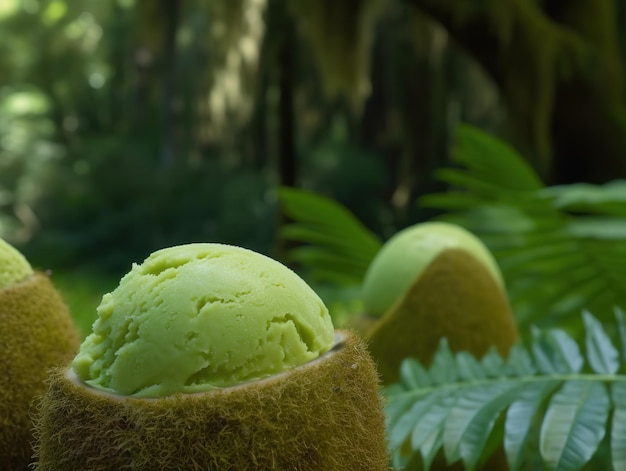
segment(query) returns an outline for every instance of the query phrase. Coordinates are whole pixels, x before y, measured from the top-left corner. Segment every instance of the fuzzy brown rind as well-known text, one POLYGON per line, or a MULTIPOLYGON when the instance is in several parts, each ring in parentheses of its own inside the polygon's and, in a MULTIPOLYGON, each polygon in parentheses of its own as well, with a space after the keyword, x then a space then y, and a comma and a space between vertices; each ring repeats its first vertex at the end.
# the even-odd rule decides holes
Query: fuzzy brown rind
POLYGON ((378 374, 363 342, 352 333, 343 332, 345 339, 342 347, 313 362, 272 378, 218 391, 150 399, 125 398, 99 393, 79 382, 68 379, 68 369, 58 370, 52 377, 49 390, 40 403, 38 424, 37 469, 41 471, 88 469, 93 471, 174 469, 191 470, 387 470, 385 428, 378 374))
POLYGON ((417 358, 423 365, 429 365, 441 339, 446 337, 452 351, 467 351, 478 357, 484 355, 491 346, 495 346, 501 354, 506 355, 510 349, 519 339, 519 333, 509 304, 505 294, 485 267, 466 251, 459 249, 449 249, 442 252, 424 271, 407 292, 373 328, 369 335, 369 348, 376 361, 384 383, 389 384, 398 380, 401 361, 408 357, 417 358))
POLYGON ((44 393, 46 389, 45 381, 50 368, 66 364, 78 351, 80 338, 71 318, 67 307, 47 276, 41 273, 36 273, 23 281, 0 290, 0 467, 4 470, 24 470, 32 460, 32 434, 31 405, 35 396, 44 393))

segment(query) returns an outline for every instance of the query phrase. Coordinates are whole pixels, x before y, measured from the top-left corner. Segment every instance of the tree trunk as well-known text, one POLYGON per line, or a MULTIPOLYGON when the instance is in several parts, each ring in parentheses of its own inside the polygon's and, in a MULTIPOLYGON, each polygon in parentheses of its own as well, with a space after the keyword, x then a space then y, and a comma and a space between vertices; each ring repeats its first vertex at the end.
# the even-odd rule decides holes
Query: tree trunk
POLYGON ((292 22, 285 11, 281 12, 282 34, 281 42, 278 53, 278 84, 280 93, 279 110, 279 172, 281 185, 292 187, 296 186, 297 177, 296 162, 297 158, 296 153, 294 137, 295 130, 294 125, 295 118, 293 97, 294 93, 294 43, 295 39, 292 22))
POLYGON ((174 114, 175 112, 174 107, 176 87, 176 77, 177 59, 176 36, 178 28, 181 4, 181 0, 162 0, 162 13, 165 17, 164 52, 163 64, 162 68, 163 74, 162 111, 161 121, 163 140, 161 151, 161 165, 168 166, 176 159, 176 134, 174 114))

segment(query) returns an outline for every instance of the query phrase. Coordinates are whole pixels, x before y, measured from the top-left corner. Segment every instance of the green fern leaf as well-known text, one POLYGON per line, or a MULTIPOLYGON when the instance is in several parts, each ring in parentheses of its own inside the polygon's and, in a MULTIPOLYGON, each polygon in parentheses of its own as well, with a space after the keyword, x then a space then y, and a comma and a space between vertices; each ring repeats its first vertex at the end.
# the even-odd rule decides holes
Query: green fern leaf
MULTIPOLYGON (((401 365, 400 376, 403 386, 407 389, 411 389, 419 387, 431 386, 432 382, 427 371, 418 361, 408 357, 401 365)), ((472 356, 472 360, 475 361, 472 356)))
POLYGON ((461 457, 468 471, 474 469, 480 458, 483 450, 497 420, 501 413, 517 396, 518 384, 493 383, 486 386, 479 385, 469 388, 459 399, 445 424, 443 436, 445 456, 449 462, 455 462, 461 457))
POLYGON ((527 384, 519 391, 517 399, 512 403, 507 412, 505 426, 505 436, 504 443, 509 465, 511 471, 517 471, 521 468, 525 458, 524 455, 531 439, 533 422, 537 416, 544 401, 561 383, 557 380, 527 384))
POLYGON ((448 391, 439 391, 426 399, 430 401, 430 407, 427 414, 423 416, 415 423, 411 437, 411 448, 420 450, 422 457, 432 460, 440 449, 443 443, 444 428, 446 420, 457 400, 457 394, 450 390, 448 391))
MULTIPOLYGON (((432 439, 434 438, 432 427, 427 427, 420 421, 425 416, 427 412, 430 414, 431 408, 436 407, 438 402, 441 400, 441 396, 433 394, 420 403, 424 405, 422 412, 419 417, 420 420, 417 420, 413 422, 413 427, 410 436, 411 446, 425 451, 425 455, 429 455, 434 442, 432 439)), ((438 440, 442 440, 442 436, 438 436, 438 440)), ((443 435, 441 430, 439 435, 443 435)))
MULTIPOLYGON (((389 436, 389 445, 395 448, 401 446, 412 433, 416 423, 419 423, 426 413, 434 404, 437 398, 434 396, 429 396, 427 400, 416 402, 412 404, 410 408, 401 415, 389 436)), ((420 446, 419 441, 413 446, 420 446)))
POLYGON ((584 361, 576 342, 563 331, 558 329, 552 329, 545 332, 533 327, 532 332, 534 342, 531 348, 539 370, 543 373, 548 374, 557 374, 578 373, 582 368, 584 361))
POLYGON ((584 321, 588 334, 586 337, 586 350, 590 365, 594 372, 601 374, 614 374, 618 371, 619 365, 619 354, 617 350, 613 345, 608 336, 597 319, 588 312, 586 310, 583 314, 584 321))
POLYGON ((473 127, 466 125, 460 125, 457 131, 457 144, 454 151, 455 160, 471 169, 476 176, 487 182, 499 182, 501 187, 516 191, 538 190, 544 186, 539 178, 525 160, 519 158, 517 152, 503 142, 473 127))
POLYGON ((594 185, 583 183, 550 187, 542 190, 542 194, 550 198, 553 202, 553 206, 565 211, 572 212, 591 212, 597 214, 601 214, 619 216, 626 216, 626 181, 622 180, 615 180, 601 187, 594 185))
POLYGON ((620 339, 620 343, 622 347, 621 352, 622 361, 626 361, 626 316, 621 308, 615 308, 615 316, 617 325, 617 329, 619 334, 620 339))
POLYGON ((477 361, 475 357, 466 351, 461 351, 456 354, 456 358, 459 376, 460 379, 464 381, 479 380, 487 379, 487 374, 479 361, 477 361))
POLYGON ((626 181, 620 180, 601 185, 581 184, 545 187, 520 155, 504 142, 468 126, 461 126, 453 155, 462 168, 444 168, 436 172, 437 177, 451 186, 444 194, 427 195, 420 199, 420 204, 448 211, 441 218, 465 227, 480 237, 493 252, 502 269, 516 318, 521 327, 534 324, 544 327, 558 325, 573 333, 583 330, 578 314, 583 308, 592 311, 604 322, 608 322, 614 305, 626 305, 626 293, 621 287, 626 270, 626 181))
POLYGON ((371 261, 379 250, 382 244, 379 238, 370 231, 352 214, 344 207, 331 199, 303 190, 284 187, 279 190, 279 198, 283 211, 293 222, 285 225, 279 230, 279 235, 282 239, 306 244, 288 251, 288 258, 300 264, 314 280, 342 285, 356 285, 360 284, 371 261))
POLYGON ((541 430, 540 441, 540 449, 542 457, 549 466, 556 471, 575 471, 580 469, 590 460, 604 436, 609 407, 609 401, 605 386, 601 383, 586 381, 573 380, 566 382, 552 398, 548 406, 541 430))
POLYGON ((558 471, 578 471, 591 462, 606 434, 610 435, 611 462, 614 470, 622 470, 626 459, 626 380, 616 348, 600 322, 586 311, 583 315, 586 335, 584 355, 578 344, 561 329, 534 330, 530 347, 515 346, 505 360, 492 349, 479 361, 465 352, 452 354, 446 341, 442 341, 429 368, 424 368, 416 360, 406 359, 400 370, 400 382, 386 390, 388 401, 388 422, 392 463, 412 469, 422 456, 422 464, 427 470, 437 453, 443 452, 448 463, 463 461, 466 470, 475 470, 485 459, 490 438, 501 436, 510 469, 514 471, 521 470, 528 463, 539 459, 550 469, 558 471), (528 456, 535 449, 536 455, 528 456))
POLYGON ((441 347, 438 349, 433 357, 432 362, 433 367, 430 371, 430 377, 433 384, 436 385, 454 383, 458 377, 458 372, 456 367, 455 356, 451 351, 445 338, 441 340, 441 347))
POLYGON ((611 387, 611 396, 614 406, 614 411, 612 416, 611 437, 610 443, 612 463, 614 470, 621 470, 626 469, 626 383, 622 382, 616 382, 611 387))

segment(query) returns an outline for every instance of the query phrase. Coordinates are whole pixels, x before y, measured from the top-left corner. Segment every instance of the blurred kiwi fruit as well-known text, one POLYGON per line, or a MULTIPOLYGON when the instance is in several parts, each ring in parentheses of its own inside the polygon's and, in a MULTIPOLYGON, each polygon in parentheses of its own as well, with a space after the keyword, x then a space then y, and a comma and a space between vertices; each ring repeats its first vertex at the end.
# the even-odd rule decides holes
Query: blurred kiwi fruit
MULTIPOLYGON (((428 222, 412 226, 399 232, 386 243, 373 261, 365 277, 363 288, 364 303, 371 322, 366 334, 370 349, 385 385, 398 381, 401 361, 410 356, 426 366, 430 364, 442 338, 446 338, 452 351, 468 351, 479 359, 493 346, 505 357, 513 345, 519 341, 519 332, 506 293, 503 280, 495 259, 481 241, 471 233, 456 225, 439 222, 428 222)), ((502 448, 498 448, 482 469, 495 470, 508 469, 502 448)), ((430 468, 434 470, 450 469, 459 470, 464 469, 460 463, 448 465, 441 455, 430 468)), ((406 469, 420 469, 422 460, 418 460, 406 469)))
POLYGON ((32 461, 33 424, 31 418, 35 396, 45 393, 48 374, 50 369, 67 363, 78 351, 80 336, 71 318, 68 308, 46 274, 34 271, 24 257, 11 246, 0 238, 0 432, 0 467, 4 470, 25 470, 32 461))

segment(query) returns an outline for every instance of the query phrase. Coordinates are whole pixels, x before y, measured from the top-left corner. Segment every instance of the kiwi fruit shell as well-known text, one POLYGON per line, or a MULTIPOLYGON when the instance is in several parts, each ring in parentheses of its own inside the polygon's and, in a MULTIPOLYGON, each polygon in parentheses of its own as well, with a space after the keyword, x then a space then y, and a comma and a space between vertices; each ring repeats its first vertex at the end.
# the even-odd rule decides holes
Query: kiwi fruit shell
POLYGON ((509 350, 519 339, 519 333, 506 294, 483 264, 463 249, 447 249, 440 253, 422 273, 404 295, 369 332, 369 348, 378 365, 384 384, 398 381, 400 365, 404 358, 411 357, 428 366, 441 340, 445 336, 452 351, 467 351, 480 358, 494 345, 502 355, 508 354, 509 350))
POLYGON ((80 336, 72 320, 68 309, 46 274, 36 272, 24 280, 6 287, 0 290, 0 468, 4 470, 25 470, 32 461, 33 424, 31 419, 33 398, 47 390, 45 382, 50 368, 66 364, 78 352, 80 336))
POLYGON ((316 360, 271 377, 209 392, 175 395, 151 399, 116 396, 93 389, 78 380, 70 368, 58 368, 52 376, 47 393, 42 398, 38 406, 36 455, 38 459, 36 469, 43 471, 76 469, 103 470, 315 470, 387 470, 388 466, 384 416, 377 371, 363 341, 350 331, 336 331, 336 346, 316 360))

